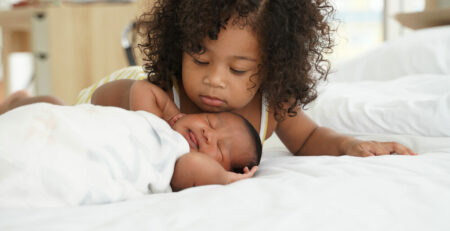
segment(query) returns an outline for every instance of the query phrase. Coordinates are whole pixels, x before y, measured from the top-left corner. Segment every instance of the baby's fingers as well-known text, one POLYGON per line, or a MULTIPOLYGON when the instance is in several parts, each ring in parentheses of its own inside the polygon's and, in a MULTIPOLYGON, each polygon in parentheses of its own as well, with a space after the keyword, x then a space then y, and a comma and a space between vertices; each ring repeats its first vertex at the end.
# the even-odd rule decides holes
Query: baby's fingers
POLYGON ((250 170, 249 171, 248 167, 246 167, 242 170, 245 172, 241 174, 239 173, 231 172, 227 172, 228 174, 229 179, 227 183, 227 184, 230 183, 240 180, 250 178, 254 175, 258 168, 259 167, 255 166, 250 170))
MULTIPOLYGON (((252 169, 246 174, 251 174, 252 177, 258 169, 258 166, 253 166, 252 169)), ((248 167, 246 167, 247 169, 248 171, 248 167)))
POLYGON ((248 175, 246 176, 252 177, 257 170, 258 168, 259 167, 255 166, 250 170, 249 171, 248 167, 245 167, 243 170, 243 175, 248 175))

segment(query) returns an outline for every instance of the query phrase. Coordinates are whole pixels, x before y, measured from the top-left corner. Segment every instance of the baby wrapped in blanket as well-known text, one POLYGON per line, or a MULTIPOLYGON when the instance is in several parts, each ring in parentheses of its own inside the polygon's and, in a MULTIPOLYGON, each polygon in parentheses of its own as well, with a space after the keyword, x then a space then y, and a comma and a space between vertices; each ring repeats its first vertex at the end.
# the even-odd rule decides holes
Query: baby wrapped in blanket
POLYGON ((120 108, 89 105, 67 106, 60 106, 43 103, 38 103, 16 108, 0 116, 0 207, 27 207, 75 205, 106 203, 138 197, 148 193, 158 193, 176 191, 192 186, 208 184, 226 184, 252 176, 256 170, 247 168, 258 164, 261 157, 256 155, 255 143, 245 120, 231 113, 205 114, 196 114, 179 116, 171 129, 167 122, 154 114, 144 111, 128 111, 120 108), (245 169, 243 174, 234 173, 229 170, 245 169))

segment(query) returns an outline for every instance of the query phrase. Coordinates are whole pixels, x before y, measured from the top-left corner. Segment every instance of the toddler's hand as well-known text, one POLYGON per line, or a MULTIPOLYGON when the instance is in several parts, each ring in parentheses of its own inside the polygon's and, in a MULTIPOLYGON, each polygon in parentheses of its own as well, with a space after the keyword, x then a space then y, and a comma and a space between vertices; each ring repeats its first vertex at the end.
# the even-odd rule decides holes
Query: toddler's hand
POLYGON ((358 140, 354 139, 346 145, 345 152, 346 155, 356 156, 363 157, 371 156, 386 155, 394 154, 407 155, 418 155, 407 147, 401 144, 394 142, 387 142, 365 141, 358 140))
POLYGON ((228 177, 227 184, 229 184, 235 182, 239 180, 250 178, 252 177, 259 167, 255 166, 250 170, 249 171, 248 167, 245 167, 244 169, 244 173, 237 173, 229 171, 226 173, 228 174, 227 179, 228 177))
POLYGON ((177 121, 178 120, 186 115, 187 114, 181 113, 179 113, 177 114, 170 119, 169 120, 168 122, 171 127, 173 127, 173 126, 177 121))

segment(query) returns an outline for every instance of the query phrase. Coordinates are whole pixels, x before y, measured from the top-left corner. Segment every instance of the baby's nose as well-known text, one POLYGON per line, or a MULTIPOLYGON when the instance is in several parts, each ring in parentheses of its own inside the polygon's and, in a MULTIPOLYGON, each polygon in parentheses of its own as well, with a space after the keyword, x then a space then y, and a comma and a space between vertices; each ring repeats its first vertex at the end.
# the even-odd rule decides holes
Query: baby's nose
POLYGON ((214 138, 214 133, 209 129, 203 129, 203 135, 205 139, 205 142, 208 144, 212 143, 214 138))

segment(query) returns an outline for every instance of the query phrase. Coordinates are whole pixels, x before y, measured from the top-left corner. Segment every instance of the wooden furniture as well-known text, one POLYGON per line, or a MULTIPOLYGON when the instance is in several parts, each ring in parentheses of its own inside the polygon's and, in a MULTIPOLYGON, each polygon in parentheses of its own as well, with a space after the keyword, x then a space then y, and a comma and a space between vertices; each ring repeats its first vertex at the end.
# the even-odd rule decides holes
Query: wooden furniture
POLYGON ((2 60, 3 60, 4 75, 3 79, 4 95, 12 93, 8 90, 9 80, 9 71, 6 63, 8 55, 12 52, 23 51, 31 51, 35 58, 35 67, 36 93, 40 95, 51 94, 61 98, 68 104, 74 103, 80 90, 118 69, 128 66, 124 51, 121 45, 121 34, 126 25, 138 18, 138 3, 132 3, 106 3, 72 4, 66 3, 60 6, 52 6, 41 8, 25 8, 6 11, 0 11, 0 27, 2 28, 3 44, 2 60))
POLYGON ((395 15, 395 19, 404 26, 415 30, 438 26, 450 25, 450 1, 426 0, 425 3, 425 8, 423 11, 417 12, 400 13, 395 15))

